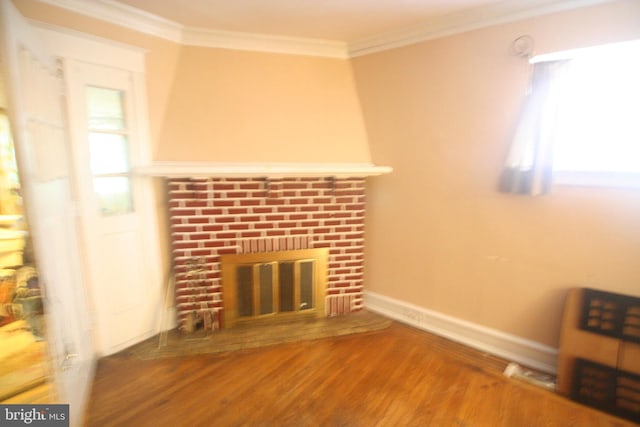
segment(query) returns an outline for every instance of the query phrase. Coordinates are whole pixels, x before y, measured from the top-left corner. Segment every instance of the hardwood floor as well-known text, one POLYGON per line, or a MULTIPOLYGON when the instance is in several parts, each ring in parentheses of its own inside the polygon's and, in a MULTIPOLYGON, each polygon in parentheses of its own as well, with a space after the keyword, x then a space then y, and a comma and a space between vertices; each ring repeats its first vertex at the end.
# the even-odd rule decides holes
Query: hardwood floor
POLYGON ((102 359, 99 364, 86 419, 87 426, 396 426, 581 426, 634 426, 634 424, 575 403, 553 393, 502 375, 506 362, 398 323, 394 323, 388 328, 374 332, 225 353, 149 360, 140 360, 125 353, 102 359))

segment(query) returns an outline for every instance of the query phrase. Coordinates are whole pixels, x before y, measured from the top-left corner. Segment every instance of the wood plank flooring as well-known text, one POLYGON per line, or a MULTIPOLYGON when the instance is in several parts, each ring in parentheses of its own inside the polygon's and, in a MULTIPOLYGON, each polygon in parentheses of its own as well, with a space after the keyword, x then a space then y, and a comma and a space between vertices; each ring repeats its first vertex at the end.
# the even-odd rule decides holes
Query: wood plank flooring
POLYGON ((86 419, 86 426, 297 426, 467 426, 533 426, 627 427, 635 424, 575 403, 553 393, 502 375, 506 362, 401 324, 393 323, 389 328, 367 333, 223 353, 148 360, 141 360, 126 353, 102 359, 99 363, 86 419))

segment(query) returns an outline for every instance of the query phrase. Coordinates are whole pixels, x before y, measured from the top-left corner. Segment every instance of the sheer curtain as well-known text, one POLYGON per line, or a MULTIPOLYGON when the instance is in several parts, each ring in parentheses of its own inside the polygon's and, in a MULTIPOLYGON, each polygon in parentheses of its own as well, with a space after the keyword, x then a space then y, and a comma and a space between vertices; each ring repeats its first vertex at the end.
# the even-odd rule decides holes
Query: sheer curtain
POLYGON ((533 195, 546 194, 551 186, 554 141, 559 89, 568 64, 569 60, 539 62, 534 64, 530 84, 511 144, 506 163, 499 182, 499 188, 500 192, 533 195))

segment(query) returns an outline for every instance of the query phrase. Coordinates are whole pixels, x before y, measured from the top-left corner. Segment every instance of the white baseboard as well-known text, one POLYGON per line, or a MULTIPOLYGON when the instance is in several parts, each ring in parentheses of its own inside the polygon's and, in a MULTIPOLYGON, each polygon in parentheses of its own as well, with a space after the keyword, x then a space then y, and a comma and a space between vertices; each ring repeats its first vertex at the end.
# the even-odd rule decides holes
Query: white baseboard
POLYGON ((557 349, 543 344, 479 325, 376 293, 364 290, 364 307, 370 311, 375 312, 398 321, 496 356, 519 363, 525 366, 548 373, 557 373, 557 349))

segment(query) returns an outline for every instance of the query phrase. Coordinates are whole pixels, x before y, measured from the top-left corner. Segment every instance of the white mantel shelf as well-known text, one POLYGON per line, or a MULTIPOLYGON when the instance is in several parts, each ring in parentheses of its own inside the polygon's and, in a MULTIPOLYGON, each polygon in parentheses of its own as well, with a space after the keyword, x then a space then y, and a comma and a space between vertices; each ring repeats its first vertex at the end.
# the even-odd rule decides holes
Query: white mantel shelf
POLYGON ((378 166, 368 163, 238 163, 216 162, 180 162, 158 161, 148 165, 134 168, 134 173, 138 175, 171 178, 198 178, 213 177, 228 178, 253 177, 276 178, 299 177, 363 177, 376 176, 391 173, 393 169, 388 166, 378 166))

